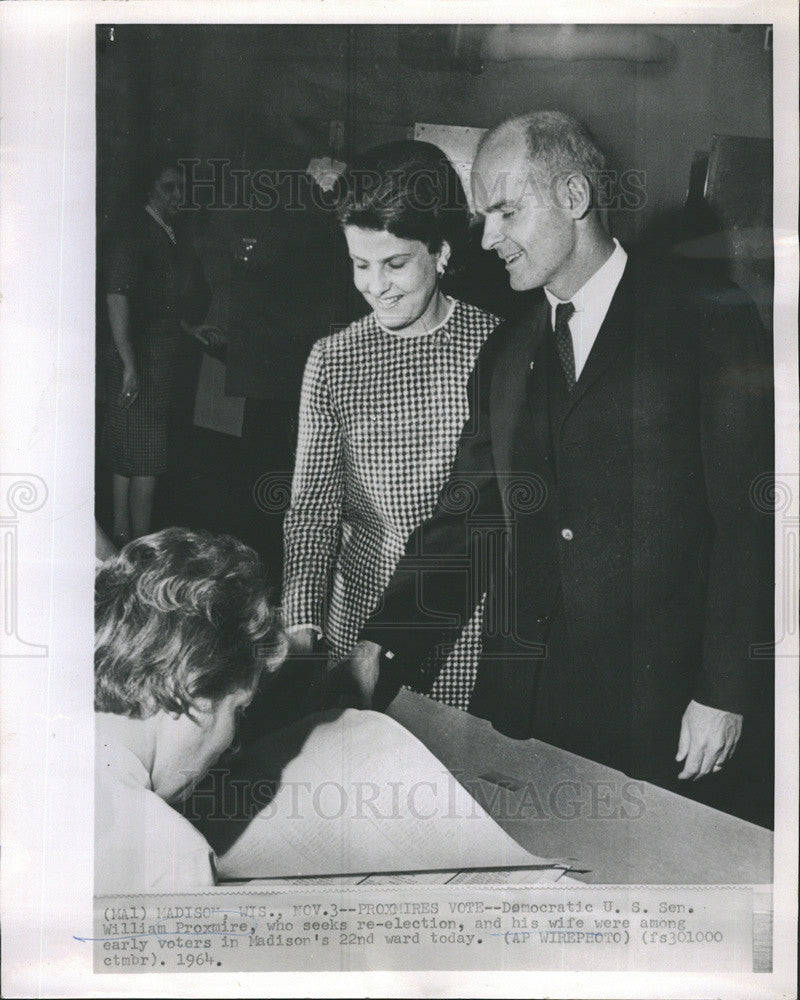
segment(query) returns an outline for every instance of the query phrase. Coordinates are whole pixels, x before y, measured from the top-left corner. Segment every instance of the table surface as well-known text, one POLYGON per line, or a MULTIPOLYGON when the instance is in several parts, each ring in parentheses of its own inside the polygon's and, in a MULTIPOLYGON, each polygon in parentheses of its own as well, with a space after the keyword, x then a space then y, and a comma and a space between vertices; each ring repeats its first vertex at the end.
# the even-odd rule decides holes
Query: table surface
POLYGON ((620 772, 536 740, 516 741, 498 734, 487 721, 402 689, 387 712, 417 737, 457 778, 516 841, 538 857, 572 858, 578 870, 572 873, 582 881, 600 884, 710 884, 771 884, 773 832, 647 783, 633 781, 620 772))

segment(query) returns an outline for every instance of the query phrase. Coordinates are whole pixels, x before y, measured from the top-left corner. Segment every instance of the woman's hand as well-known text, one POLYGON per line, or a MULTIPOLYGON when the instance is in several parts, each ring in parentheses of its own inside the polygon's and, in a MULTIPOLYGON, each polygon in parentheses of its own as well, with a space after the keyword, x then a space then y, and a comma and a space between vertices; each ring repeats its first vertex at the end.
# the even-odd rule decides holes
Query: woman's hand
POLYGON ((126 296, 119 293, 109 293, 107 297, 108 315, 113 339, 121 360, 123 368, 122 388, 119 399, 120 405, 124 408, 129 408, 135 401, 139 391, 139 386, 135 363, 135 357, 129 334, 129 304, 126 296))
POLYGON ((217 326, 210 324, 202 324, 195 326, 191 326, 183 321, 181 325, 184 332, 198 341, 205 348, 212 349, 218 349, 227 343, 227 338, 224 332, 217 326))
POLYGON ((137 373, 132 366, 126 366, 123 370, 122 388, 120 398, 120 402, 123 407, 127 409, 134 403, 139 393, 139 386, 137 373))
POLYGON ((305 658, 309 657, 314 653, 317 636, 316 630, 312 628, 301 628, 292 630, 287 633, 288 647, 288 657, 305 658))

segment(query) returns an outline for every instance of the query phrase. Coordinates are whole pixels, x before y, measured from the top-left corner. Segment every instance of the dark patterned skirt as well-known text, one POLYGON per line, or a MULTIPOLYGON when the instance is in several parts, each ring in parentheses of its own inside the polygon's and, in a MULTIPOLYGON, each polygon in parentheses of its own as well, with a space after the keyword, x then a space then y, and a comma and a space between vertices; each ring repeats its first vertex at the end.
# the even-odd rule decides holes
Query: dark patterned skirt
POLYGON ((171 336, 154 336, 141 338, 135 345, 139 393, 134 403, 127 409, 121 405, 123 366, 116 348, 112 343, 108 352, 108 399, 101 441, 101 454, 112 472, 126 477, 160 475, 168 470, 168 426, 179 335, 171 336))

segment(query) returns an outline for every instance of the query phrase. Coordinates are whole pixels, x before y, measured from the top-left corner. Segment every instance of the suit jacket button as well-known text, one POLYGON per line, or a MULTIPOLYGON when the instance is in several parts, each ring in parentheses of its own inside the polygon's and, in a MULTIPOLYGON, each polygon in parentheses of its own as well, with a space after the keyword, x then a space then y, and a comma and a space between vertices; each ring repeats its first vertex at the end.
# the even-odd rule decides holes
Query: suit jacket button
POLYGON ((571 541, 574 536, 572 531, 568 528, 564 528, 561 532, 562 538, 567 541, 571 541))
POLYGON ((542 626, 547 625, 549 621, 548 617, 544 616, 539 616, 536 620, 537 625, 542 626))

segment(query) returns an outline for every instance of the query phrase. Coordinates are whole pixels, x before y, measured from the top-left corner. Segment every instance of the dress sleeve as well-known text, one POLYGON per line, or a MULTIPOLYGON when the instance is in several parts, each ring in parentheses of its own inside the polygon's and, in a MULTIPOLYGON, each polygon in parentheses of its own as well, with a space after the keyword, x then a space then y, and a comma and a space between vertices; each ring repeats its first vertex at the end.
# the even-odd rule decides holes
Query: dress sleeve
POLYGON ((119 294, 130 296, 138 283, 141 265, 139 249, 135 235, 131 233, 125 233, 117 238, 113 245, 110 256, 106 288, 106 294, 119 294))
POLYGON ((330 390, 326 364, 325 341, 319 341, 313 347, 305 369, 300 407, 297 454, 292 487, 291 504, 284 521, 285 556, 283 598, 284 624, 288 627, 295 625, 312 626, 325 634, 325 607, 331 575, 341 536, 341 511, 344 486, 343 454, 341 424, 330 390))

